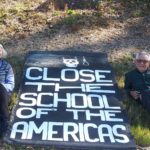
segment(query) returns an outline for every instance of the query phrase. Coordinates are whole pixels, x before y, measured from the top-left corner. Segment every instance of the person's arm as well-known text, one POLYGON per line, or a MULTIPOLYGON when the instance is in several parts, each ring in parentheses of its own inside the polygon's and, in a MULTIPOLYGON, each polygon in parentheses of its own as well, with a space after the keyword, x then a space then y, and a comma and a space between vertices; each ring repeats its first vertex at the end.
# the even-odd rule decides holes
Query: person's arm
POLYGON ((133 90, 133 85, 132 85, 134 81, 134 78, 133 80, 130 74, 125 74, 125 82, 124 80, 125 86, 124 87, 128 94, 130 95, 135 99, 141 98, 141 95, 138 90, 137 92, 134 88, 133 90))
POLYGON ((10 64, 8 64, 7 69, 8 69, 6 73, 5 79, 5 83, 2 83, 4 87, 5 87, 8 92, 12 92, 14 88, 15 84, 14 77, 14 73, 12 68, 10 64))

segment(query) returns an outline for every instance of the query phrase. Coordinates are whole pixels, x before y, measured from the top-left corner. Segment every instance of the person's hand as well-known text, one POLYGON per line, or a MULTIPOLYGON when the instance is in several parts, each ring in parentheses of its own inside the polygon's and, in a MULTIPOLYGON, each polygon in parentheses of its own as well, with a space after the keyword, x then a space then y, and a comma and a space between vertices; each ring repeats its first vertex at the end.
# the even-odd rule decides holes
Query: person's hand
POLYGON ((130 95, 135 99, 139 99, 137 98, 141 99, 141 94, 137 91, 130 91, 130 95))

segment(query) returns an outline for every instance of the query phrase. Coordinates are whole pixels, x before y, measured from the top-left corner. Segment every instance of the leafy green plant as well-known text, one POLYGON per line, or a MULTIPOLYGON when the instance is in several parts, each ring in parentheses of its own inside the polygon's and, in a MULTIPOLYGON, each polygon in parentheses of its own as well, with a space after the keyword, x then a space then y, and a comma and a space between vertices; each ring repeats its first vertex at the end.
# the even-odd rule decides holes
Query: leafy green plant
POLYGON ((68 9, 67 12, 68 15, 74 15, 75 13, 75 11, 71 9, 68 9))

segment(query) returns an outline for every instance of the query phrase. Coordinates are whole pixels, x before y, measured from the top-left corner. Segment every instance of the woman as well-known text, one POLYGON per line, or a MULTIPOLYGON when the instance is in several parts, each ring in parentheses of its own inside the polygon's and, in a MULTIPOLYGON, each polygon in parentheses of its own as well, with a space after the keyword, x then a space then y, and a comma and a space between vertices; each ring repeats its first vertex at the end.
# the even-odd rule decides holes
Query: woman
POLYGON ((3 59, 6 58, 7 54, 7 53, 1 44, 0 45, 0 134, 2 134, 7 130, 9 117, 8 104, 10 97, 11 94, 14 88, 14 75, 13 70, 11 66, 8 62, 3 59))

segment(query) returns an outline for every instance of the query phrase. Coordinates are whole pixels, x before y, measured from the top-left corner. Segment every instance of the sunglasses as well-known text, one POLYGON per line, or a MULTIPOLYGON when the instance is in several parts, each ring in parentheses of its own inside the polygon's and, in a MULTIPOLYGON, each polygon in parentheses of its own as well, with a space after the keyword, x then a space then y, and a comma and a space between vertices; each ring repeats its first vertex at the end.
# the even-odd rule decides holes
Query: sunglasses
POLYGON ((136 62, 140 64, 141 63, 145 64, 150 62, 146 60, 137 59, 136 62))

